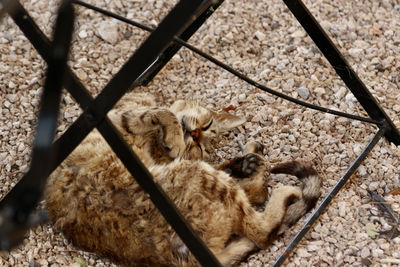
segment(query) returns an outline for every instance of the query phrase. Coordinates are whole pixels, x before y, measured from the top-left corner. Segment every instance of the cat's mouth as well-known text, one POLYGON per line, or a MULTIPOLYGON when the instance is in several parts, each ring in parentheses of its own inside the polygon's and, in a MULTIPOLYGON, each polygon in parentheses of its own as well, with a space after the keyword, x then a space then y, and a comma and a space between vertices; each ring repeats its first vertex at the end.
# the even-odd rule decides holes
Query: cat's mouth
POLYGON ((194 160, 199 159, 203 159, 204 157, 204 150, 202 146, 201 139, 202 141, 202 130, 197 128, 194 129, 190 127, 187 123, 184 115, 180 120, 180 122, 184 136, 184 141, 186 145, 186 148, 183 157, 185 159, 194 160))
POLYGON ((192 142, 194 141, 190 141, 187 144, 185 140, 186 145, 186 149, 183 156, 184 159, 193 160, 199 159, 202 160, 204 159, 204 150, 201 145, 200 143, 192 142))

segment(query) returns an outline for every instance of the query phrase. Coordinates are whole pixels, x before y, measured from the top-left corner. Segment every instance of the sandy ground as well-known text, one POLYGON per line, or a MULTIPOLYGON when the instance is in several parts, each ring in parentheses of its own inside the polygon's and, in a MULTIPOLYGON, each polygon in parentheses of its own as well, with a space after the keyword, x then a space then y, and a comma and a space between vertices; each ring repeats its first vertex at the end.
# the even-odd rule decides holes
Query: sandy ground
MULTIPOLYGON (((376 132, 376 128, 372 125, 306 109, 267 94, 249 85, 186 49, 182 49, 148 86, 135 89, 139 92, 148 92, 155 95, 160 104, 168 104, 177 99, 194 99, 213 109, 219 110, 231 106, 232 112, 246 116, 248 121, 238 129, 223 138, 213 160, 217 161, 237 155, 240 143, 254 138, 265 145, 264 154, 271 164, 297 158, 312 160, 323 177, 323 196, 328 192, 376 132)), ((281 0, 247 1, 233 1, 227 0, 191 39, 190 43, 221 60, 259 82, 286 94, 323 106, 355 114, 366 115, 362 108, 285 6, 281 0)), ((400 237, 392 239, 382 235, 375 236, 367 231, 368 225, 388 231, 391 222, 380 213, 368 196, 367 188, 385 197, 396 213, 400 212, 398 189, 399 183, 400 148, 382 139, 366 160, 284 264, 288 266, 400 266, 400 237)), ((357 73, 400 130, 400 94, 400 3, 395 0, 369 1, 350 1, 306 0, 306 4, 343 53, 357 73)), ((30 150, 40 96, 44 82, 44 62, 9 17, 4 17, 0 22, 0 197, 4 196, 29 168, 30 150)), ((147 33, 84 8, 77 7, 76 30, 69 65, 94 96, 98 93, 145 38, 147 33)), ((0 254, 0 266, 113 266, 110 262, 93 254, 77 250, 48 224, 31 230, 20 247, 9 253, 0 254)), ((173 5, 175 1, 115 1, 96 1, 97 5, 154 27, 173 5)), ((304 219, 287 232, 268 249, 252 255, 242 266, 270 266, 302 225, 304 219)), ((58 1, 21 1, 45 33, 50 35, 58 1)), ((82 111, 68 94, 64 94, 58 134, 62 133, 82 111)), ((290 183, 286 177, 272 177, 271 186, 290 183)))

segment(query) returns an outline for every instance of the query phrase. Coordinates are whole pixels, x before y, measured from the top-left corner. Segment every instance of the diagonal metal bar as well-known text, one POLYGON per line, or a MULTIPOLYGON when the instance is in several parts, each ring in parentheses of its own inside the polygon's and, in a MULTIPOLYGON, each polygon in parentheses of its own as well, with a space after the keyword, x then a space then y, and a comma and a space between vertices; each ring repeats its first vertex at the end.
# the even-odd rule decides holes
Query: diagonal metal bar
POLYGON ((390 141, 397 145, 400 145, 400 133, 387 115, 352 68, 314 17, 301 0, 283 0, 286 5, 297 19, 320 50, 327 59, 338 74, 372 119, 379 121, 386 121, 389 128, 384 135, 390 141))
POLYGON ((286 247, 282 253, 275 262, 274 267, 281 266, 287 257, 288 257, 295 247, 310 229, 311 227, 328 206, 345 184, 358 168, 380 139, 382 138, 389 128, 388 126, 384 126, 379 128, 375 135, 361 153, 354 161, 349 168, 327 195, 313 213, 312 213, 303 226, 293 239, 286 247))
MULTIPOLYGON (((62 158, 59 156, 53 169, 71 152, 96 125, 114 150, 127 166, 140 185, 144 187, 145 191, 150 191, 151 198, 164 216, 199 261, 203 266, 220 266, 217 260, 204 244, 197 236, 159 186, 155 183, 146 169, 126 144, 109 121, 103 118, 108 111, 138 77, 142 75, 157 55, 161 51, 168 45, 174 36, 196 17, 196 13, 200 13, 208 6, 210 1, 199 1, 195 3, 188 1, 181 1, 170 13, 151 36, 147 39, 113 79, 109 82, 105 88, 95 100, 91 102, 91 97, 69 69, 68 73, 71 78, 66 84, 67 89, 72 89, 73 94, 79 97, 75 99, 80 102, 79 95, 84 99, 80 106, 88 106, 88 108, 56 143, 65 148, 62 158), (131 75, 133 70, 135 75, 131 75)), ((25 10, 20 9, 17 18, 13 17, 22 30, 29 33, 28 39, 34 39, 35 46, 45 59, 46 57, 46 38, 34 24, 33 20, 25 22, 30 18, 25 10), (37 39, 38 34, 43 35, 37 39)), ((31 173, 29 173, 22 179, 28 179, 31 173)))
POLYGON ((17 184, 13 189, 0 203, 0 250, 8 250, 14 247, 22 241, 26 232, 29 228, 28 217, 35 207, 41 198, 45 183, 54 155, 54 150, 52 147, 58 116, 61 92, 73 28, 74 18, 72 4, 65 0, 60 6, 55 28, 54 33, 54 39, 51 45, 49 44, 48 66, 43 94, 41 100, 41 106, 34 140, 31 166, 29 172, 32 176, 31 179, 25 179, 17 184))
MULTIPOLYGON (((174 37, 174 41, 177 45, 182 46, 201 56, 229 72, 240 79, 259 89, 276 96, 284 99, 291 102, 311 109, 330 114, 364 122, 372 123, 378 125, 382 122, 369 118, 351 114, 315 105, 289 96, 267 87, 251 79, 245 75, 234 69, 228 65, 220 61, 183 40, 177 37, 174 37)), ((73 2, 82 6, 83 6, 119 20, 149 32, 153 32, 154 29, 145 25, 118 15, 109 11, 92 5, 79 0, 73 2)), ((146 73, 147 74, 142 77, 146 76, 151 75, 146 73)), ((151 68, 149 72, 151 72, 151 68)))

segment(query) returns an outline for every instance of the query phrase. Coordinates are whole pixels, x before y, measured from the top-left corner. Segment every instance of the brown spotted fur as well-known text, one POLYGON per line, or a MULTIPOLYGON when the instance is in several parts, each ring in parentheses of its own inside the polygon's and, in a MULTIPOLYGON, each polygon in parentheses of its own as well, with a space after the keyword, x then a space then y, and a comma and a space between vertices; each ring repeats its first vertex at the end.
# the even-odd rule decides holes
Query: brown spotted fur
MULTIPOLYGON (((276 167, 273 171, 292 174, 304 179, 313 181, 312 192, 308 192, 309 186, 304 183, 303 188, 284 186, 274 190, 263 212, 256 211, 251 205, 266 201, 267 190, 264 178, 265 164, 263 157, 257 154, 253 144, 248 145, 244 154, 224 163, 212 166, 204 161, 211 151, 212 142, 221 133, 241 124, 244 120, 232 115, 212 112, 193 102, 177 101, 169 108, 157 107, 152 98, 129 94, 108 115, 153 175, 155 181, 160 184, 195 230, 225 267, 238 262, 256 248, 266 248, 283 224, 290 225, 305 213, 296 210, 294 215, 288 213, 296 203, 306 204, 308 210, 319 195, 318 178, 313 168, 300 162, 291 162, 276 167), (308 196, 313 196, 312 204, 308 196)), ((50 217, 56 228, 60 230, 80 248, 98 253, 124 265, 145 266, 198 266, 197 262, 180 239, 160 214, 103 139, 95 129, 50 177, 47 186, 45 198, 50 217)))

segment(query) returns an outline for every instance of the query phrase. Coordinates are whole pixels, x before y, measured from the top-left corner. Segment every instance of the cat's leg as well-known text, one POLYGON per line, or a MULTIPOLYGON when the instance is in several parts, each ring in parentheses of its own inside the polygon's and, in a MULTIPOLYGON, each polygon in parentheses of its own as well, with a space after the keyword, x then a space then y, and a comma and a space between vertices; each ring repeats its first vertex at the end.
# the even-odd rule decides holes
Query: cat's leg
POLYGON ((244 199, 238 199, 237 203, 239 212, 238 217, 238 234, 245 236, 253 241, 260 248, 267 248, 269 245, 277 235, 279 229, 284 219, 288 206, 295 200, 301 198, 302 193, 299 187, 283 186, 274 190, 263 212, 258 212, 252 208, 249 202, 244 199))
POLYGON ((264 176, 266 168, 266 163, 264 157, 258 153, 262 148, 261 144, 257 142, 248 142, 243 150, 243 155, 213 166, 216 169, 221 170, 229 174, 242 188, 246 193, 252 205, 258 205, 264 203, 268 197, 268 189, 267 182, 264 176))
POLYGON ((230 242, 223 250, 216 254, 216 256, 220 262, 223 266, 232 266, 238 263, 257 249, 258 249, 255 243, 246 237, 242 237, 237 239, 230 242))

